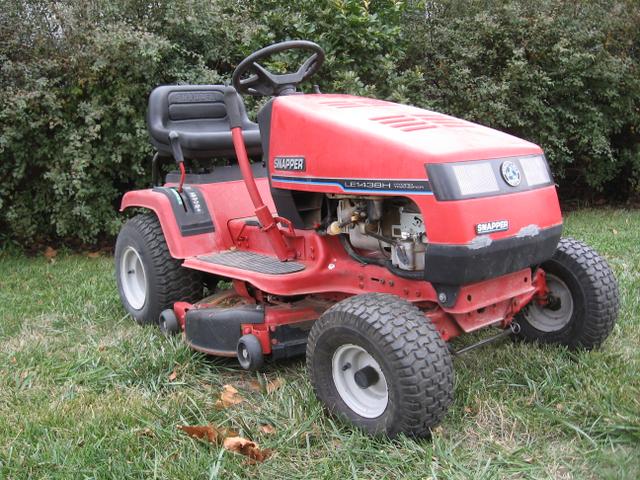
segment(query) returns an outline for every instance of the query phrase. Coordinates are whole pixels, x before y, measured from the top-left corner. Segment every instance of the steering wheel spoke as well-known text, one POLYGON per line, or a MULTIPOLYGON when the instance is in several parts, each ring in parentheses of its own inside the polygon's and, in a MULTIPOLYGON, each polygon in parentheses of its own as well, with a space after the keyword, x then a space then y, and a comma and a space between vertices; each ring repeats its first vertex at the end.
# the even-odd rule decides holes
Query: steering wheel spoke
POLYGON ((316 43, 300 40, 295 40, 274 44, 257 51, 250 55, 241 62, 234 71, 232 80, 234 86, 239 93, 254 95, 275 96, 281 94, 295 92, 295 87, 315 73, 320 67, 324 60, 324 51, 316 43), (273 54, 292 49, 307 50, 313 52, 294 73, 274 74, 261 65, 259 61, 269 57, 273 54), (242 78, 248 73, 252 73, 248 77, 242 78))
POLYGON ((307 72, 313 69, 318 59, 318 55, 319 54, 315 53, 308 57, 305 61, 297 71, 296 73, 301 76, 304 77, 307 72))

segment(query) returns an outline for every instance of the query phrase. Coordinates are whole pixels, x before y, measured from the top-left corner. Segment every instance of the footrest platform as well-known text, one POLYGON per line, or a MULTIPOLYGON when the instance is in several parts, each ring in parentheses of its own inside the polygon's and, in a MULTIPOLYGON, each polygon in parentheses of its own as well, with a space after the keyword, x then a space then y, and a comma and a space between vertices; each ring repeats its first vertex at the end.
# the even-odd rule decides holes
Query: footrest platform
POLYGON ((305 266, 300 263, 292 261, 283 262, 276 258, 271 256, 246 251, 234 250, 231 250, 218 253, 198 256, 197 259, 208 263, 231 267, 238 269, 273 275, 281 275, 294 273, 304 270, 305 266))

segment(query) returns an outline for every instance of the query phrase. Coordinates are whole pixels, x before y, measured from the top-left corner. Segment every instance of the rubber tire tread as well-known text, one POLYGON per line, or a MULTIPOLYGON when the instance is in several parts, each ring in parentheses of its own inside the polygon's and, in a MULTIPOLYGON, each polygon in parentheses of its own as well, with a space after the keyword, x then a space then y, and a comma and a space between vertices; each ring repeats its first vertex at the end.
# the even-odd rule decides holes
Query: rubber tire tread
POLYGON ((619 291, 616 279, 608 263, 593 249, 581 241, 569 237, 561 239, 553 257, 541 265, 542 269, 551 271, 568 284, 570 289, 572 284, 577 287, 574 303, 579 302, 569 323, 566 327, 556 332, 543 332, 530 325, 522 314, 517 315, 521 328, 520 335, 524 340, 564 345, 572 349, 591 349, 600 347, 612 331, 618 316, 619 308, 619 291))
POLYGON ((160 314, 164 309, 173 308, 173 304, 178 301, 194 302, 201 299, 203 294, 203 278, 199 272, 182 267, 182 261, 171 257, 158 217, 153 213, 143 213, 135 216, 126 222, 117 238, 115 259, 118 288, 123 305, 129 314, 141 325, 152 324, 158 324, 160 314), (146 303, 141 310, 135 310, 128 304, 120 286, 119 275, 120 254, 132 239, 138 243, 138 251, 144 264, 148 282, 146 303))
POLYGON ((428 437, 431 429, 441 422, 453 400, 454 377, 452 360, 446 344, 425 314, 411 303, 394 295, 374 293, 352 296, 338 303, 325 312, 314 324, 309 334, 307 346, 307 368, 316 394, 330 412, 345 417, 357 426, 371 434, 385 434, 391 438, 401 433, 415 437, 428 437), (331 357, 318 358, 317 352, 323 350, 327 343, 338 343, 333 348, 333 352, 339 345, 339 339, 345 328, 366 340, 360 344, 377 360, 385 375, 389 391, 389 402, 385 413, 376 419, 364 418, 352 411, 342 400, 335 387, 332 377, 331 357))

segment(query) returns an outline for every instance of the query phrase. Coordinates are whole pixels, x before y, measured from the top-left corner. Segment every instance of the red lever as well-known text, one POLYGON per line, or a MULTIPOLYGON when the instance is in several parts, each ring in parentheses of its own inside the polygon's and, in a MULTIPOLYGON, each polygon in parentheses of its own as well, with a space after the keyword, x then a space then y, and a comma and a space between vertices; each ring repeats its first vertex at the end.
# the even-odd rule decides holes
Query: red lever
POLYGON ((233 142, 236 154, 242 175, 250 197, 255 208, 256 217, 262 226, 262 230, 266 233, 271 244, 279 260, 284 261, 293 257, 293 252, 289 249, 279 228, 276 221, 263 201, 257 188, 249 160, 247 154, 241 127, 235 127, 231 129, 233 142))

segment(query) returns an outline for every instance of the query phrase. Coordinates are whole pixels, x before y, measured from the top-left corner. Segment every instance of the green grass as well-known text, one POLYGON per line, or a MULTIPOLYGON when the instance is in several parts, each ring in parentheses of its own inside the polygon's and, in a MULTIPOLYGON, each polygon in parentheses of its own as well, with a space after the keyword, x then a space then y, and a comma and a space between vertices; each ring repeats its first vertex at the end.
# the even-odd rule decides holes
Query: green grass
POLYGON ((7 252, 0 256, 0 478, 329 478, 461 478, 640 478, 640 211, 588 210, 570 214, 566 220, 566 234, 585 240, 607 258, 620 281, 622 311, 612 335, 600 351, 571 353, 563 348, 507 343, 491 346, 456 359, 455 404, 430 441, 372 439, 325 414, 311 391, 302 359, 269 366, 266 379, 283 378, 284 385, 271 394, 255 392, 243 386, 254 377, 229 361, 214 360, 188 350, 178 339, 166 340, 155 329, 138 327, 123 312, 114 285, 112 259, 60 254, 54 262, 7 252), (243 457, 189 438, 175 429, 177 425, 208 423, 230 427, 276 452, 267 462, 250 466, 243 457), (246 402, 225 410, 215 409, 215 403, 224 384, 237 385, 246 402), (260 434, 258 426, 269 422, 278 429, 275 435, 260 434), (168 380, 174 369, 178 378, 168 380))

